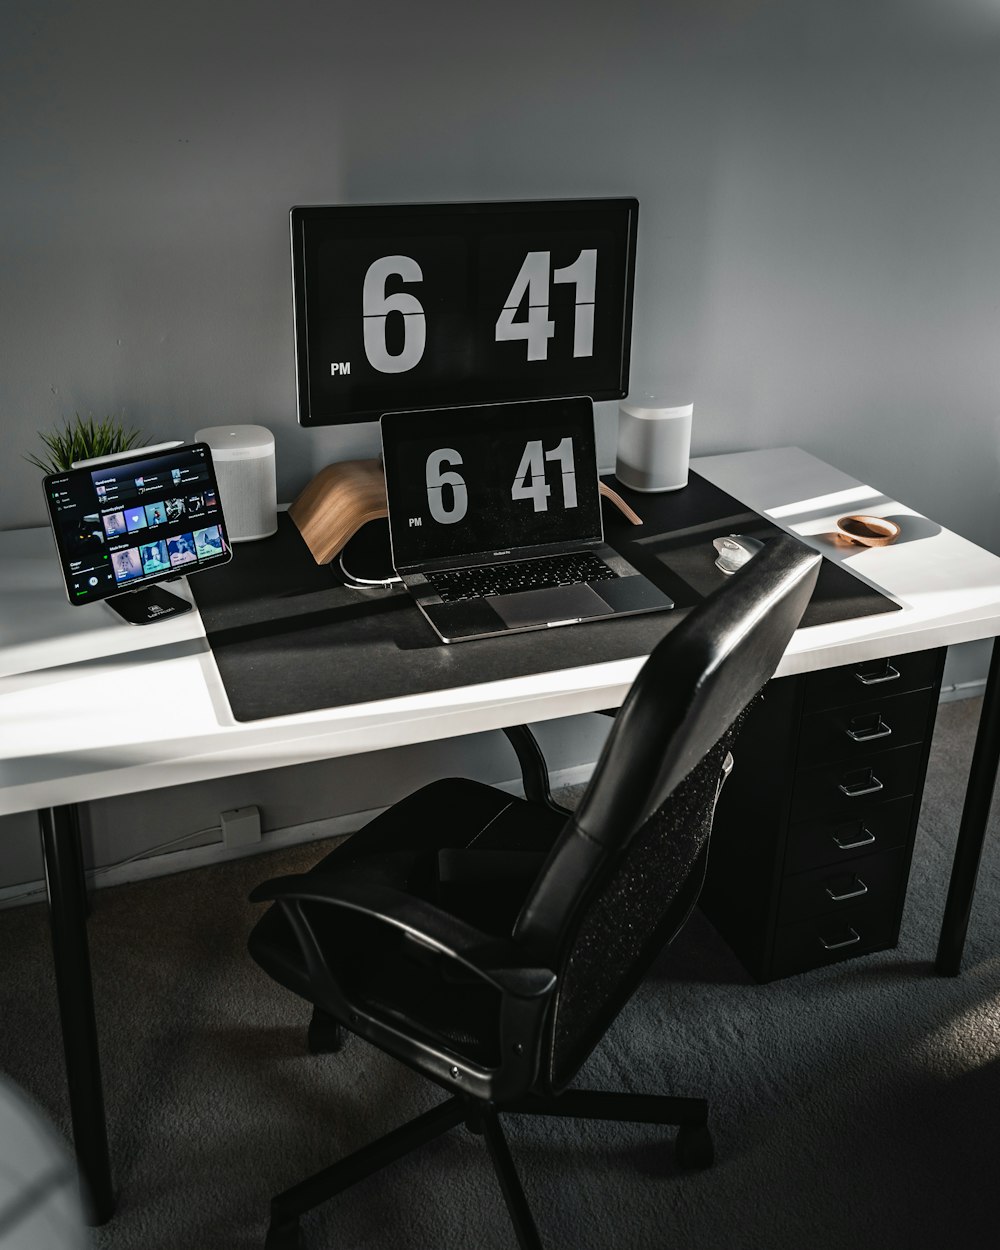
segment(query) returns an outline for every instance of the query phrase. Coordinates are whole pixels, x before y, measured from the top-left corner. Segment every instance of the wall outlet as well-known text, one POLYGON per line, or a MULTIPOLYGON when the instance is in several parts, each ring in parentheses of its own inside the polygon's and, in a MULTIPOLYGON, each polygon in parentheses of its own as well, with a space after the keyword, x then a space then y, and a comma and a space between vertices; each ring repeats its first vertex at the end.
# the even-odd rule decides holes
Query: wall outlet
POLYGON ((248 845, 261 841, 260 809, 253 804, 239 808, 221 812, 220 821, 224 845, 229 849, 248 845))

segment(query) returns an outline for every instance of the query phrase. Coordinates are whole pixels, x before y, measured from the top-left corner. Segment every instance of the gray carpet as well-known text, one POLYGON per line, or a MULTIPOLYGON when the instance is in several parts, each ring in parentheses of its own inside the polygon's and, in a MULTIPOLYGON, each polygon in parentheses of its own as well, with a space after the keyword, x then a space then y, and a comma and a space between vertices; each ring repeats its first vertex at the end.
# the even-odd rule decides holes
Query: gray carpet
MULTIPOLYGON (((580 1085, 708 1095, 718 1162, 704 1173, 678 1174, 664 1138, 650 1128, 508 1118, 511 1145, 547 1248, 664 1247, 680 1250, 858 1250, 930 1246, 997 1246, 995 1186, 1000 1149, 1000 856, 995 840, 986 850, 961 978, 939 979, 931 970, 980 700, 941 706, 899 949, 761 987, 754 984, 699 914, 658 964, 588 1063, 580 1085)), ((305 868, 321 853, 315 845, 99 892, 90 930, 120 1212, 91 1238, 99 1250, 224 1250, 262 1245, 268 1196, 434 1103, 442 1094, 355 1038, 337 1057, 304 1054, 305 1007, 263 977, 244 952, 255 911, 245 900, 250 887, 270 875, 305 868)), ((308 1246, 443 1250, 513 1250, 515 1243, 480 1140, 459 1128, 307 1219, 308 1246)), ((0 1067, 66 1131, 67 1115, 43 906, 0 913, 0 1067)))

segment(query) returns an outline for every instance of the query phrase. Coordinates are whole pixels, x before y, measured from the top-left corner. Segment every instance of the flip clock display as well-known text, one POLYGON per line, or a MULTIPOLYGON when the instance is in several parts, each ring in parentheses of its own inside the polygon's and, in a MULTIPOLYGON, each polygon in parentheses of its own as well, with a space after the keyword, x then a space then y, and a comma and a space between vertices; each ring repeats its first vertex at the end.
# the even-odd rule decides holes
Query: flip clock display
POLYGON ((637 203, 632 200, 493 205, 377 206, 365 209, 307 208, 292 210, 300 421, 305 425, 376 419, 385 410, 577 394, 606 399, 623 395, 627 388, 637 203))

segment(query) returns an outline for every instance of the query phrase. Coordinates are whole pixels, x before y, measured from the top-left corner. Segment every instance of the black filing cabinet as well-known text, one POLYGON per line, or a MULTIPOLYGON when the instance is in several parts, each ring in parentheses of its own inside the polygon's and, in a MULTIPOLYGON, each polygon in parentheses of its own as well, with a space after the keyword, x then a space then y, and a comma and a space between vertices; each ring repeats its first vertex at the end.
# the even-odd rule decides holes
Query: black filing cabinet
POLYGON ((750 715, 733 750, 735 765, 718 805, 701 908, 757 980, 768 981, 897 944, 945 653, 944 647, 771 681, 750 715))

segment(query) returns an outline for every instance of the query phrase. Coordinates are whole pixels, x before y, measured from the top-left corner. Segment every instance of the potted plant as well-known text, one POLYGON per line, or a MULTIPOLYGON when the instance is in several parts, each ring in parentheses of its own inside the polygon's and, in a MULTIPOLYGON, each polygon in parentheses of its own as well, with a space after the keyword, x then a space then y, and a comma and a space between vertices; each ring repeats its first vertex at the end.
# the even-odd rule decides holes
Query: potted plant
POLYGON ((108 415, 99 422, 91 416, 85 419, 76 413, 72 422, 66 421, 61 429, 39 435, 48 452, 46 456, 28 455, 24 458, 47 474, 66 471, 76 461, 124 452, 144 444, 148 439, 140 440, 140 431, 126 427, 122 419, 108 415))

